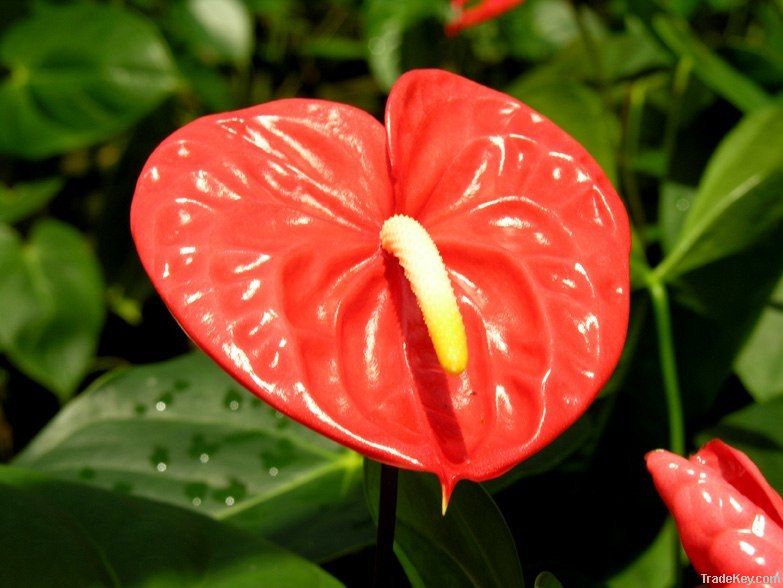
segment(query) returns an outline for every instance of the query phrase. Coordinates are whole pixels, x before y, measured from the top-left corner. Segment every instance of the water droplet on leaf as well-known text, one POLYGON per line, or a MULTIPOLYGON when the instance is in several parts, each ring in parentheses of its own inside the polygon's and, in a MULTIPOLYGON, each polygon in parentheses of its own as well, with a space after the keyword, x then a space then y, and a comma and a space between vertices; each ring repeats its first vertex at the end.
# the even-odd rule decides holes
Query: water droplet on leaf
POLYGON ((226 394, 224 398, 224 406, 228 409, 232 411, 236 411, 240 409, 244 400, 244 395, 238 391, 231 388, 226 394))
POLYGON ((207 484, 199 482, 195 482, 185 485, 185 493, 193 506, 199 507, 206 498, 208 490, 209 489, 207 484))
POLYGON ((197 434, 191 437, 190 444, 188 451, 188 455, 193 459, 197 459, 203 464, 208 463, 213 453, 217 452, 219 445, 216 443, 212 443, 208 442, 203 434, 197 434))
POLYGON ((162 472, 167 471, 170 458, 169 452, 166 448, 159 446, 155 446, 152 453, 149 458, 149 460, 152 465, 157 471, 162 472))
POLYGON ((173 401, 173 394, 170 392, 168 392, 159 397, 155 405, 155 409, 159 412, 165 411, 167 407, 171 405, 173 401))
POLYGON ((231 506, 240 501, 247 495, 247 489, 245 484, 235 478, 230 478, 228 485, 225 488, 219 489, 213 492, 214 499, 229 506, 231 506))

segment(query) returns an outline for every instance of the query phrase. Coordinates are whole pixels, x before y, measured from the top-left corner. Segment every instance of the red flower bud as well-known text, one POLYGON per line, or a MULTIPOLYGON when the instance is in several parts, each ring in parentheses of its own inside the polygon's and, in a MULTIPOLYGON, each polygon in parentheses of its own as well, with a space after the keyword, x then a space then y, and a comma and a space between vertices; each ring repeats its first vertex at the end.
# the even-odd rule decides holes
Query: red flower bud
POLYGON ((464 28, 476 25, 494 18, 522 3, 525 0, 482 0, 478 2, 466 9, 464 7, 468 2, 468 0, 452 0, 451 5, 454 15, 447 25, 446 30, 447 34, 454 35, 464 28))
MULTIPOLYGON (((688 460, 664 450, 651 451, 646 457, 648 469, 652 475, 656 488, 674 517, 684 548, 696 570, 704 575, 724 578, 723 586, 742 581, 731 577, 738 574, 749 578, 768 576, 783 577, 783 499, 770 486, 754 463, 743 453, 718 440, 713 440, 688 460)), ((714 580, 704 579, 705 583, 714 583, 714 580)))

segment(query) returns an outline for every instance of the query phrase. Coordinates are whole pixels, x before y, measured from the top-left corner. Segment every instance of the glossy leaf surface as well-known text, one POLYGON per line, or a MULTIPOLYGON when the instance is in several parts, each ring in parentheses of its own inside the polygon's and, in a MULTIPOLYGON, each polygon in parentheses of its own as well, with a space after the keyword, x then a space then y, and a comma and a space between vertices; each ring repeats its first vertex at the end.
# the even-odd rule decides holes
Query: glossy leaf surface
POLYGON ((368 0, 364 5, 365 36, 367 40, 367 62, 374 76, 385 90, 390 88, 406 69, 410 68, 409 60, 426 59, 426 55, 411 55, 411 31, 415 34, 417 28, 428 21, 440 22, 446 18, 447 6, 439 0, 409 0, 403 3, 390 3, 385 0, 368 0))
POLYGON ((780 196, 783 184, 783 107, 775 105, 746 116, 725 138, 711 159, 689 212, 682 224, 678 241, 657 271, 664 277, 669 279, 749 248, 783 224, 783 200, 780 196))
MULTIPOLYGON (((445 517, 440 514, 441 494, 435 479, 419 473, 401 471, 399 475, 395 552, 414 588, 434 586, 500 588, 509 586, 524 587, 524 580, 513 538, 500 512, 490 496, 477 484, 463 484, 456 490, 445 517)), ((365 465, 365 483, 368 505, 376 519, 378 515, 380 468, 379 464, 366 460, 365 465)))
POLYGON ((771 99, 761 86, 735 69, 696 38, 685 23, 669 16, 658 15, 653 20, 653 27, 666 45, 682 59, 691 59, 694 65, 694 72, 704 83, 733 104, 739 109, 748 112, 764 107, 770 103, 771 99))
POLYGON ((167 588, 199 585, 231 588, 250 586, 287 587, 292 586, 337 587, 340 583, 311 563, 247 533, 187 511, 147 500, 124 496, 80 484, 58 481, 24 470, 2 466, 0 470, 0 521, 0 551, 4 559, 0 571, 0 582, 3 586, 48 587, 54 582, 62 586, 122 586, 167 588))
POLYGON ((24 243, 14 229, 0 225, 0 307, 15 310, 0 314, 0 347, 21 370, 53 391, 64 401, 70 396, 86 373, 93 358, 104 318, 103 283, 98 261, 80 233, 68 225, 52 220, 44 220, 33 226, 28 241, 24 243))
POLYGON ((206 63, 229 63, 240 65, 247 63, 251 56, 253 45, 253 20, 244 3, 240 0, 179 0, 171 5, 167 23, 176 39, 206 63))
POLYGON ((549 572, 542 572, 535 578, 534 588, 563 588, 563 586, 560 582, 555 575, 549 572))
POLYGON ((295 423, 249 395, 203 354, 193 354, 167 362, 120 371, 105 377, 67 406, 17 459, 16 464, 68 480, 82 482, 188 508, 238 526, 312 558, 323 559, 370 541, 374 534, 362 493, 362 461, 358 455, 295 423))
POLYGON ((502 35, 507 44, 509 53, 516 57, 529 60, 538 60, 548 57, 577 38, 579 33, 574 13, 568 3, 563 0, 526 0, 523 9, 510 11, 498 24, 502 35))
POLYGON ((664 182, 660 192, 658 211, 661 236, 661 243, 664 253, 668 254, 677 242, 682 225, 693 203, 696 191, 693 187, 672 182, 664 182))
POLYGON ((672 547, 676 531, 673 521, 669 518, 665 522, 660 531, 646 550, 630 563, 621 571, 607 579, 606 584, 608 588, 669 588, 676 584, 678 562, 675 559, 676 554, 672 547))
POLYGON ((781 279, 742 350, 735 363, 735 370, 752 396, 760 403, 783 396, 783 279, 781 279))
POLYGON ((783 572, 783 500, 767 482, 759 470, 745 454, 715 439, 707 444, 689 460, 662 450, 651 452, 647 457, 647 465, 659 493, 674 517, 684 548, 696 570, 703 574, 718 575, 722 574, 773 575, 783 572))
POLYGON ((176 86, 176 74, 167 48, 153 26, 131 13, 114 7, 89 4, 79 4, 55 8, 48 7, 5 32, 0 43, 0 63, 12 72, 0 84, 0 152, 36 159, 86 146, 114 135, 141 118, 161 102, 176 86))
POLYGON ((629 231, 623 207, 603 173, 582 147, 548 120, 512 98, 446 72, 423 70, 407 74, 395 85, 386 107, 386 129, 360 110, 329 102, 288 100, 201 119, 176 132, 153 153, 140 178, 132 210, 132 228, 143 263, 175 317, 204 350, 245 385, 277 409, 372 458, 395 465, 437 473, 447 492, 460 479, 482 480, 496 476, 544 447, 581 415, 612 372, 620 353, 627 325, 629 231), (424 225, 444 258, 468 332, 469 365, 460 376, 446 376, 437 361, 419 310, 398 264, 379 250, 379 226, 394 213, 408 214, 424 225))

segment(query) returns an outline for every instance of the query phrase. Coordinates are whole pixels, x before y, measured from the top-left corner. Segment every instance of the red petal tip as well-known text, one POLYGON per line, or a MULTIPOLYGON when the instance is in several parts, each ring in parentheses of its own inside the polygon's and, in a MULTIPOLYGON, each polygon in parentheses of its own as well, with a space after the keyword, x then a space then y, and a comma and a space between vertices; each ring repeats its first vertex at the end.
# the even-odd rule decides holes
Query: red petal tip
POLYGON ((448 508, 453 491, 458 481, 459 480, 452 479, 440 478, 440 483, 442 491, 442 502, 441 507, 442 515, 445 516, 448 508))

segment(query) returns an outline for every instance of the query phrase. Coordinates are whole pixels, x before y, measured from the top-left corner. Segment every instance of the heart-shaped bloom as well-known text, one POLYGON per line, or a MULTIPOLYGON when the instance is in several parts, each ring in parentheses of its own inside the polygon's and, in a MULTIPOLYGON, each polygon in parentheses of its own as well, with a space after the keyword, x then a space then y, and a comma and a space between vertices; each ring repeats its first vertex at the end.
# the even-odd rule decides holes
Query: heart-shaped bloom
POLYGON ((291 99, 198 119, 171 135, 153 152, 140 177, 132 208, 132 230, 143 264, 172 313, 197 344, 239 381, 278 410, 369 457, 397 466, 437 473, 447 496, 458 479, 484 480, 500 474, 549 443, 582 414, 612 372, 623 345, 627 325, 629 229, 625 210, 602 171, 584 149, 554 124, 513 98, 444 71, 424 70, 406 73, 390 91, 385 127, 361 110, 333 102, 291 99), (439 333, 424 321, 420 307, 437 316, 456 330, 439 333), (423 293, 438 291, 429 302, 416 299, 406 276, 418 273, 423 293), (442 357, 454 341, 462 340, 454 369, 444 370, 442 357), (420 247, 396 252, 395 238, 428 241, 420 247), (439 271, 445 283, 429 281, 439 271))
MULTIPOLYGON (((658 450, 646 455, 647 465, 659 493, 674 517, 684 548, 696 570, 703 575, 705 583, 715 583, 715 578, 728 578, 727 584, 732 582, 731 576, 738 575, 754 578, 778 576, 778 584, 783 576, 783 500, 767 482, 755 464, 743 453, 718 440, 712 440, 688 460, 666 451, 658 450)), ((763 585, 761 578, 756 583, 763 585)))
POLYGON ((446 32, 451 35, 455 34, 465 28, 479 24, 497 17, 509 10, 522 3, 525 0, 482 0, 472 3, 467 9, 468 0, 451 0, 451 7, 453 12, 453 16, 446 26, 446 32))

